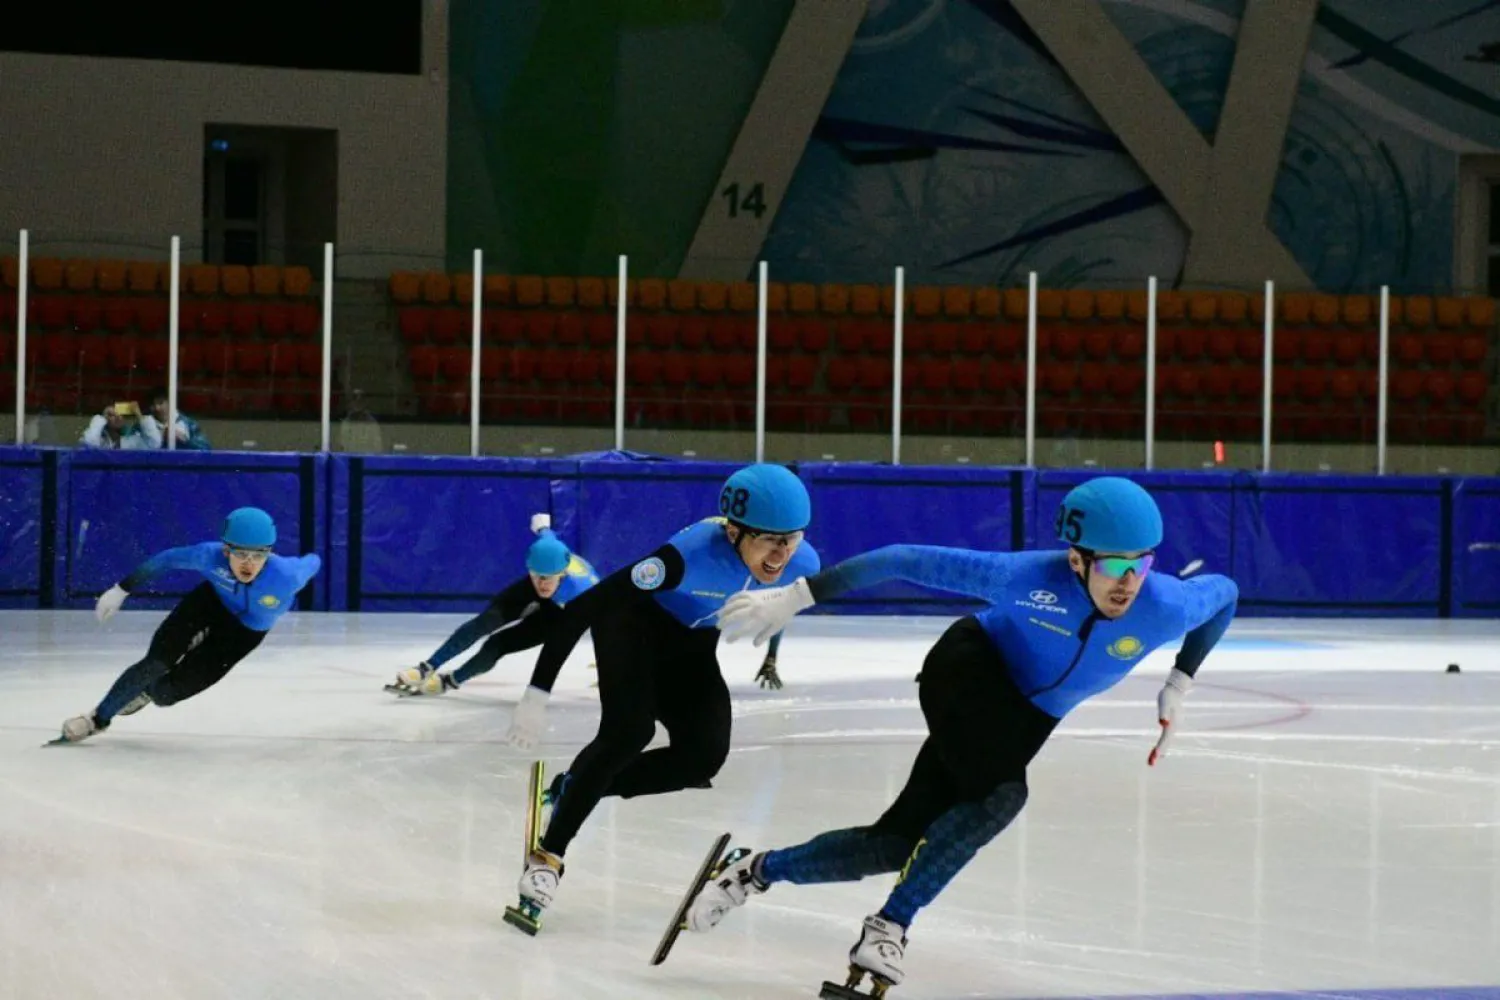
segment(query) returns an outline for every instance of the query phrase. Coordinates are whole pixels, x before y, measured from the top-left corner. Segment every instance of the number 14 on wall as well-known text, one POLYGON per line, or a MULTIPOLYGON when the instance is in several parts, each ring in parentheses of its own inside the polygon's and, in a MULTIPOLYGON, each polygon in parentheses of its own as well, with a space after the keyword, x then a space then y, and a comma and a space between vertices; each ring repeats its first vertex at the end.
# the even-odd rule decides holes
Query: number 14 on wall
POLYGON ((757 182, 752 185, 743 187, 738 183, 732 183, 723 188, 718 195, 727 202, 727 211, 729 218, 737 218, 742 214, 752 215, 759 220, 767 210, 763 182, 757 182))

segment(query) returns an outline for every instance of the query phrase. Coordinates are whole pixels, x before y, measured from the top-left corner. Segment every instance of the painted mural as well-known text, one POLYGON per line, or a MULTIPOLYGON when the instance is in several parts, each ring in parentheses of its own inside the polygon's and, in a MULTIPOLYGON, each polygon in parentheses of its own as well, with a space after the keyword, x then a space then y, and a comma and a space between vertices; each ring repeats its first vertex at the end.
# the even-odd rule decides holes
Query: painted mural
MULTIPOLYGON (((917 282, 1018 284, 1034 269, 1050 287, 1136 285, 1151 273, 1175 283, 1191 234, 1008 0, 873 0, 764 241, 763 254, 785 281, 884 281, 897 263, 917 282)), ((713 208, 717 175, 786 22, 791 0, 503 0, 454 0, 449 239, 456 256, 479 244, 511 269, 609 274, 617 252, 630 252, 637 273, 675 274, 704 212, 713 208)), ((1391 285, 1398 292, 1445 291, 1452 287, 1455 197, 1459 155, 1500 153, 1500 0, 1330 0, 1320 4, 1268 214, 1270 228, 1317 287, 1333 292, 1391 285)), ((1212 141, 1230 75, 1244 0, 1101 0, 1105 11, 1192 123, 1212 141)))

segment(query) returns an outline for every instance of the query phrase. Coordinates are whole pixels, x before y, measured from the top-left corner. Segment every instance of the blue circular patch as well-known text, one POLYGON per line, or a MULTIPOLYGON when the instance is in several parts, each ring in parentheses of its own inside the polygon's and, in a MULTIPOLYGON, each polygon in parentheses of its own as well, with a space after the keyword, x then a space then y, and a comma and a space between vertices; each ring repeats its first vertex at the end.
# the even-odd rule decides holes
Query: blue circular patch
POLYGON ((662 583, 665 577, 665 566, 660 558, 653 557, 642 561, 634 566, 631 572, 632 583, 639 589, 647 591, 657 589, 662 583))

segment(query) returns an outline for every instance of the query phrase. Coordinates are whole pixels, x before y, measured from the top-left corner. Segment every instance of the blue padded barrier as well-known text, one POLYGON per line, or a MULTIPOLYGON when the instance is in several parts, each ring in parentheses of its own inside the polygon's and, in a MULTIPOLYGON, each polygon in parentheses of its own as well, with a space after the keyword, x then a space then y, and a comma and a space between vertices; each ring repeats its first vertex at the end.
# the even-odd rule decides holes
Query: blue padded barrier
MULTIPOLYGON (((55 597, 57 607, 90 607, 98 594, 130 573, 143 559, 163 549, 218 538, 225 514, 239 506, 259 506, 271 514, 278 527, 278 553, 297 554, 320 551, 319 524, 323 517, 326 458, 310 455, 209 453, 188 451, 148 453, 93 451, 61 456, 57 493, 65 529, 58 543, 59 571, 55 597)), ((132 608, 166 608, 200 581, 188 574, 172 573, 156 578, 132 596, 132 608)), ((320 574, 299 596, 299 610, 326 608, 327 579, 320 574)))
POLYGON ((1446 613, 1450 602, 1449 514, 1451 490, 1447 480, 1425 477, 1366 477, 1274 475, 1237 478, 1234 519, 1237 540, 1230 574, 1241 587, 1241 608, 1267 616, 1348 616, 1435 617, 1446 613))
POLYGON ((338 456, 331 503, 336 553, 336 586, 344 592, 335 605, 350 611, 429 611, 462 612, 480 609, 494 595, 524 572, 524 554, 533 537, 528 530, 533 513, 550 511, 553 479, 576 477, 576 462, 498 458, 396 457, 338 456))
MULTIPOLYGON (((943 468, 837 463, 803 463, 797 467, 812 499, 813 519, 807 537, 828 566, 868 550, 891 544, 920 544, 1011 551, 1026 548, 1030 487, 1035 474, 1029 470, 976 467, 943 468)), ((902 582, 863 590, 821 606, 822 613, 911 614, 966 614, 982 606, 978 602, 902 582)))
POLYGON ((56 530, 56 453, 30 449, 0 449, 0 608, 52 606, 52 561, 45 556, 52 550, 52 537, 56 530))
POLYGON ((588 460, 579 463, 576 516, 578 550, 605 576, 658 548, 674 533, 702 519, 718 515, 718 501, 724 480, 741 465, 706 462, 629 462, 588 460))
POLYGON ((1452 615, 1464 617, 1494 617, 1500 614, 1500 478, 1466 478, 1454 482, 1452 492, 1451 546, 1452 552, 1452 615))
MULTIPOLYGON (((681 461, 617 452, 555 460, 117 452, 0 448, 0 607, 88 607, 97 593, 122 577, 151 552, 216 536, 224 512, 246 503, 266 507, 280 523, 284 553, 321 553, 325 570, 299 599, 299 609, 468 612, 521 573, 531 514, 550 510, 555 530, 606 574, 649 552, 686 525, 716 513, 720 485, 736 464, 681 461)), ((1500 478, 1333 476, 1183 471, 1130 474, 1156 494, 1168 525, 1159 565, 1168 573, 1202 559, 1202 572, 1227 572, 1241 585, 1241 615, 1495 616, 1500 613, 1500 478)), ((807 463, 796 467, 814 499, 808 538, 828 562, 896 542, 1008 549, 1057 546, 1052 517, 1066 489, 1095 474, 1089 471, 807 463)), ((849 597, 832 610, 844 613, 957 614, 973 605, 903 584, 849 597)), ((130 606, 165 607, 192 582, 188 577, 163 577, 130 606)))

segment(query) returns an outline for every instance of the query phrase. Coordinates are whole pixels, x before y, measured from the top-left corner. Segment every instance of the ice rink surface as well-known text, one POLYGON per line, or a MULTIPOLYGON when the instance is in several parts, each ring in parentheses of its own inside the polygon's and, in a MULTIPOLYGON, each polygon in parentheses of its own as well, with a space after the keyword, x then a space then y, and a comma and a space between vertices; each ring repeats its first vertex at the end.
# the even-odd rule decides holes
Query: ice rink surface
MULTIPOLYGON (((684 887, 716 833, 755 848, 793 844, 823 829, 872 821, 903 783, 923 729, 912 676, 946 619, 799 618, 781 650, 782 692, 753 687, 760 651, 727 646, 721 657, 735 700, 735 750, 712 789, 602 804, 571 849, 559 898, 535 940, 502 923, 519 871, 527 760, 501 742, 533 657, 527 653, 445 697, 399 700, 380 690, 396 671, 428 655, 461 619, 453 616, 292 615, 217 688, 171 709, 149 708, 83 745, 42 749, 65 717, 91 709, 121 669, 141 656, 161 613, 126 611, 102 627, 86 612, 0 612, 0 999, 497 998, 747 998, 815 997, 821 980, 840 977, 861 918, 881 905, 891 879, 823 887, 776 886, 707 936, 684 935, 666 965, 647 962, 684 887)), ((1030 770, 1031 801, 1020 821, 981 853, 911 930, 906 981, 889 999, 1296 994, 1500 997, 1500 623, 1241 620, 1203 667, 1171 756, 1155 769, 1144 762, 1155 735, 1155 695, 1172 659, 1160 650, 1119 687, 1070 715, 1030 770)), ((598 711, 585 640, 559 681, 544 758, 558 770, 593 733, 598 711)))

